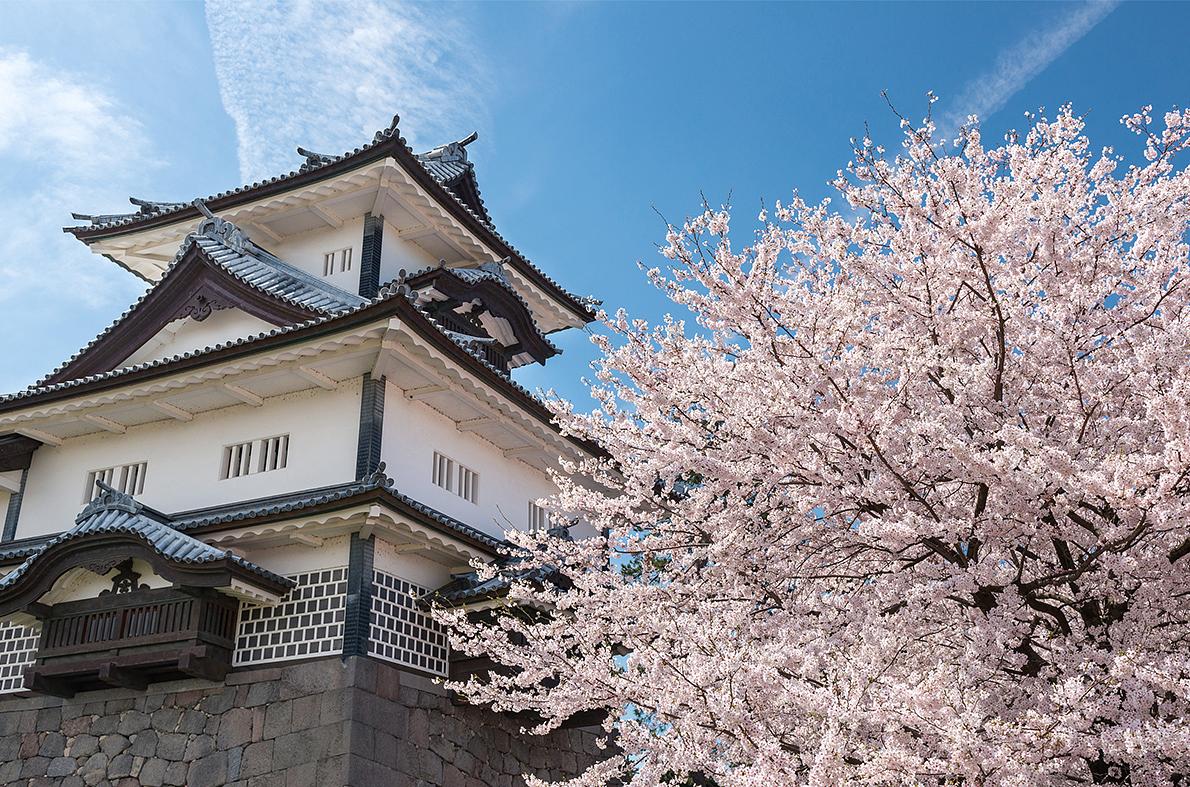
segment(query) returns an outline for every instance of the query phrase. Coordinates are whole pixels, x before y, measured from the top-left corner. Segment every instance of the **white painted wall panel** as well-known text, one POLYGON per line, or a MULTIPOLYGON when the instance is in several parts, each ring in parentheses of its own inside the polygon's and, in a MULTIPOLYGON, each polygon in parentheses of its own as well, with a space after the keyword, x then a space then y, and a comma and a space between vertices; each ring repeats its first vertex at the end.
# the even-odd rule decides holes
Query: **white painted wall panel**
POLYGON ((237 309, 222 309, 214 312, 202 322, 187 317, 169 323, 152 339, 126 359, 120 366, 129 366, 173 356, 273 330, 278 327, 237 309))
POLYGON ((389 476, 394 479, 397 490, 485 532, 499 537, 509 527, 527 529, 528 501, 553 494, 556 490, 545 474, 517 460, 504 456, 501 450, 471 433, 458 431, 453 422, 423 403, 407 399, 399 388, 390 383, 386 391, 382 452, 389 476), (432 463, 435 450, 481 474, 478 502, 474 504, 432 483, 432 463))
POLYGON ((363 217, 345 220, 338 228, 328 226, 324 229, 317 229, 287 237, 281 242, 273 242, 266 238, 254 239, 260 245, 284 261, 352 293, 358 292, 360 259, 363 228, 363 217), (335 273, 328 277, 323 277, 323 262, 325 253, 348 247, 352 248, 352 265, 350 270, 335 273))
POLYGON ((438 264, 438 260, 419 246, 398 236, 397 230, 386 221, 383 226, 383 236, 381 254, 380 282, 383 284, 396 278, 402 269, 410 273, 438 264))
POLYGON ((128 428, 126 435, 104 434, 68 440, 60 447, 45 446, 34 453, 16 537, 38 536, 69 529, 82 506, 88 471, 130 462, 148 461, 142 502, 167 513, 350 481, 354 478, 358 427, 360 386, 356 380, 330 392, 319 389, 267 399, 262 407, 236 406, 198 415, 192 422, 163 422, 128 428), (221 459, 224 445, 286 433, 291 434, 287 468, 220 481, 221 459))

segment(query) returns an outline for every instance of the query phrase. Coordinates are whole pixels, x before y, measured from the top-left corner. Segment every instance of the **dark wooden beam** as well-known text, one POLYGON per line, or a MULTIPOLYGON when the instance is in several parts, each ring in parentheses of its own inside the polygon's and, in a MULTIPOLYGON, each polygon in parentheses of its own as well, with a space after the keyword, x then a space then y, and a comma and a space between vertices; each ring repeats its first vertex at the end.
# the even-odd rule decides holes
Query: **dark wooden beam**
POLYGON ((97 673, 98 680, 108 685, 141 691, 147 687, 148 681, 145 676, 119 666, 114 661, 99 666, 97 673))
POLYGON ((67 681, 59 678, 43 675, 36 666, 25 669, 25 687, 30 691, 68 699, 73 697, 76 689, 67 681))

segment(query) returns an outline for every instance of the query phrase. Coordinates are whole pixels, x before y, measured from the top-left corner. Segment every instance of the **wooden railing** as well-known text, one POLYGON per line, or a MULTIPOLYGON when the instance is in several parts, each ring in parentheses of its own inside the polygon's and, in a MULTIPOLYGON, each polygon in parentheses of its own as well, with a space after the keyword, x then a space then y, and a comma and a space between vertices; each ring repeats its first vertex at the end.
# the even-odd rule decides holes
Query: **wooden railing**
POLYGON ((160 588, 57 604, 43 623, 43 631, 37 658, 43 662, 57 657, 182 641, 197 641, 232 648, 238 602, 221 594, 194 595, 170 588, 160 588))

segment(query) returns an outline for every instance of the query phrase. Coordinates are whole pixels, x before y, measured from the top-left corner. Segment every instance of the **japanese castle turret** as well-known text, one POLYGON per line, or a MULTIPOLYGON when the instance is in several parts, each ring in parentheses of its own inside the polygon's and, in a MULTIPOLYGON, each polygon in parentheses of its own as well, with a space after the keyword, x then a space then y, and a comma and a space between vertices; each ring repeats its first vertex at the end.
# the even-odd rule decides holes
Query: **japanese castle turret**
POLYGON ((188 202, 133 200, 134 213, 73 216, 80 224, 65 229, 90 249, 148 283, 148 291, 100 335, 30 388, 0 398, 0 784, 125 785, 514 785, 525 772, 561 779, 600 757, 595 733, 579 720, 545 737, 524 734, 525 719, 466 704, 443 690, 440 680, 477 667, 452 655, 446 636, 427 611, 430 601, 486 605, 501 588, 476 581, 471 565, 499 559, 507 530, 547 527, 536 501, 551 494, 550 466, 597 450, 559 434, 544 406, 510 376, 520 365, 545 363, 559 352, 549 336, 592 321, 591 301, 568 293, 499 234, 480 194, 466 139, 418 154, 405 145, 394 122, 370 142, 341 156, 298 149, 300 167, 287 174, 188 202))

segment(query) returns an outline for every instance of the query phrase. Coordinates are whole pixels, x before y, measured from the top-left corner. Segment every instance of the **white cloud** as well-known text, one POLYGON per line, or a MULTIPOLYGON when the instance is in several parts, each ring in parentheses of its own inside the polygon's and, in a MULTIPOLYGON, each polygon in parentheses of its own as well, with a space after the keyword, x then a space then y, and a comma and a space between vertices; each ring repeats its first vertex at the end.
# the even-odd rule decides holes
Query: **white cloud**
POLYGON ((1090 0, 1047 29, 1034 32, 999 54, 993 67, 967 84, 951 104, 955 108, 939 122, 939 128, 949 136, 970 114, 985 119, 1004 107, 1011 97, 1092 29, 1118 5, 1119 0, 1090 0))
POLYGON ((153 159, 141 125, 110 95, 80 74, 63 71, 38 60, 23 51, 0 47, 0 219, 4 228, 0 242, 0 334, 6 338, 4 364, 0 366, 0 390, 12 390, 26 384, 64 358, 143 291, 144 284, 61 231, 62 226, 73 224, 69 211, 110 208, 126 203, 128 182, 161 163, 153 159))
POLYGON ((452 6, 418 6, 400 3, 297 0, 293 2, 250 2, 243 0, 207 0, 206 14, 223 105, 236 126, 241 173, 246 183, 293 170, 298 162, 294 149, 298 144, 323 153, 340 153, 369 140, 374 132, 388 126, 394 113, 401 114, 401 132, 415 147, 424 148, 463 136, 485 122, 484 98, 488 85, 482 58, 452 6))
POLYGON ((0 266, 0 302, 8 311, 13 300, 31 304, 51 299, 59 303, 73 301, 94 308, 114 298, 125 300, 141 286, 126 273, 88 251, 83 245, 60 230, 72 222, 69 211, 124 204, 127 192, 121 173, 139 173, 156 163, 143 153, 149 149, 141 125, 107 94, 78 75, 51 68, 22 51, 0 48, 0 213, 6 230, 0 237, 0 259, 25 262, 0 266))

